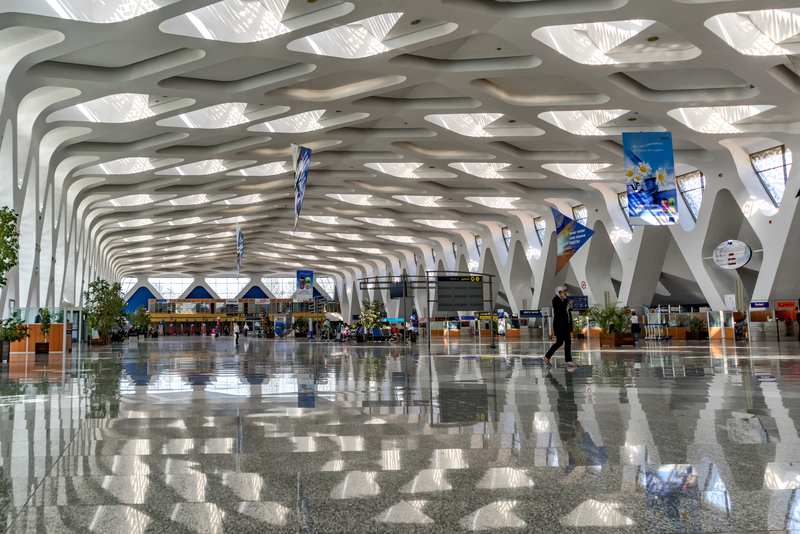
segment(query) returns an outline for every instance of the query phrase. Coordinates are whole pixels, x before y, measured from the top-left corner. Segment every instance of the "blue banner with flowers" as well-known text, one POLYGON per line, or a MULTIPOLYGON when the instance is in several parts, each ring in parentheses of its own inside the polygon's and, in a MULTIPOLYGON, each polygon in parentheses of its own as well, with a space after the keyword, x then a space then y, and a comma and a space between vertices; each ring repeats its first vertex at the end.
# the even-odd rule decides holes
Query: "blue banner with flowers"
POLYGON ((624 161, 628 200, 628 214, 631 225, 672 225, 678 223, 677 187, 675 173, 672 134, 668 132, 623 133, 624 161))

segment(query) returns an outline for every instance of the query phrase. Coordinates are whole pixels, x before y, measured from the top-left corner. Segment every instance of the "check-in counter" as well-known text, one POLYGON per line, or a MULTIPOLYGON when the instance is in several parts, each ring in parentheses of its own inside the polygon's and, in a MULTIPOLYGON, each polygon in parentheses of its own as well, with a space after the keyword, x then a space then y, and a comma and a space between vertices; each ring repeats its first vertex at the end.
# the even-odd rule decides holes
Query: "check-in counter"
POLYGON ((798 338, 797 323, 777 321, 757 322, 750 322, 749 329, 749 337, 754 341, 776 340, 779 338, 798 338))

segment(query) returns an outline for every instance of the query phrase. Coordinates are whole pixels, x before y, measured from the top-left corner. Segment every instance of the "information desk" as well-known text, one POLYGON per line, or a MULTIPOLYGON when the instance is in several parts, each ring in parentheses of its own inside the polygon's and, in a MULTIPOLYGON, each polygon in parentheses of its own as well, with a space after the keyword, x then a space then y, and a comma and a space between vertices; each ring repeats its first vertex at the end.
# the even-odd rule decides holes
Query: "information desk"
MULTIPOLYGON (((66 340, 66 346, 64 346, 64 324, 52 324, 49 331, 47 340, 49 344, 49 351, 52 352, 72 351, 72 324, 68 323, 66 326, 67 331, 66 340)), ((34 352, 36 343, 44 343, 45 341, 41 333, 41 324, 27 324, 29 337, 21 341, 10 344, 10 353, 19 353, 34 352)))

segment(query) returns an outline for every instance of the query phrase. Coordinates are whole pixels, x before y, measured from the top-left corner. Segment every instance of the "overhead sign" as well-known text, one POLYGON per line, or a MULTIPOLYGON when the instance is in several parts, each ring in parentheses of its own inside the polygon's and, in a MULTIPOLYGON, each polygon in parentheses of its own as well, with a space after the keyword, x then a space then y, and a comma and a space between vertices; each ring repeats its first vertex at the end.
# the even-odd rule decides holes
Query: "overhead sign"
POLYGON ((752 256, 752 252, 750 248, 746 243, 736 240, 729 240, 722 243, 715 248, 713 255, 713 260, 719 268, 732 270, 740 268, 749 262, 752 256))
POLYGON ((477 319, 474 317, 476 316, 461 316, 461 320, 464 321, 469 321, 477 319))
POLYGON ((238 305, 239 301, 238 299, 226 299, 225 303, 228 305, 234 304, 232 305, 238 305))
POLYGON ((542 316, 541 310, 539 309, 535 309, 537 310, 520 310, 519 314, 521 318, 539 317, 542 316))
POLYGON ((572 309, 575 310, 589 310, 588 300, 588 296, 576 296, 574 297, 568 297, 568 300, 572 301, 573 304, 572 309))
POLYGON ((750 305, 751 309, 765 309, 769 308, 769 302, 767 301, 752 301, 750 305))
POLYGON ((631 225, 675 225, 678 221, 677 189, 675 173, 672 134, 668 132, 640 132, 638 133, 623 133, 623 144, 629 220, 631 225))
POLYGON ((776 308, 778 309, 782 309, 795 310, 797 307, 797 302, 793 301, 780 301, 776 303, 776 308))
POLYGON ((266 299, 255 299, 254 302, 256 304, 270 304, 270 299, 268 298, 266 299))
POLYGON ((557 246, 557 253, 556 274, 565 266, 574 255, 591 237, 595 233, 593 231, 556 210, 551 208, 556 224, 557 246))
POLYGON ((468 310, 481 309, 485 305, 484 292, 483 276, 439 276, 437 279, 437 306, 439 311, 446 311, 455 312, 468 310))
POLYGON ((309 270, 296 270, 297 290, 294 298, 297 300, 309 300, 313 298, 313 271, 309 270))
POLYGON ((156 302, 159 303, 167 303, 170 301, 167 299, 156 299, 156 302))

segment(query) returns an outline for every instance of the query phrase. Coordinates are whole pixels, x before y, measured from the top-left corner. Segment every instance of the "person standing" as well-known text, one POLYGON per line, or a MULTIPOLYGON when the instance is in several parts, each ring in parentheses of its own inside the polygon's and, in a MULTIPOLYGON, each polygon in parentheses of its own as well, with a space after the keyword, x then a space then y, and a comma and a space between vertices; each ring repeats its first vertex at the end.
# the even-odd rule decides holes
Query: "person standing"
POLYGON ((641 331, 641 327, 639 321, 639 317, 634 310, 630 319, 631 321, 631 331, 634 335, 636 343, 639 339, 639 334, 641 331))
POLYGON ((235 322, 234 324, 235 344, 238 345, 239 343, 239 336, 240 330, 238 322, 235 322))
POLYGON ((571 313, 572 304, 567 298, 568 291, 567 286, 563 285, 556 288, 556 295, 552 300, 553 314, 552 324, 556 337, 556 341, 549 349, 544 358, 547 366, 551 366, 550 359, 556 351, 563 345, 565 356, 565 363, 572 367, 576 366, 571 357, 571 333, 573 329, 571 313))

